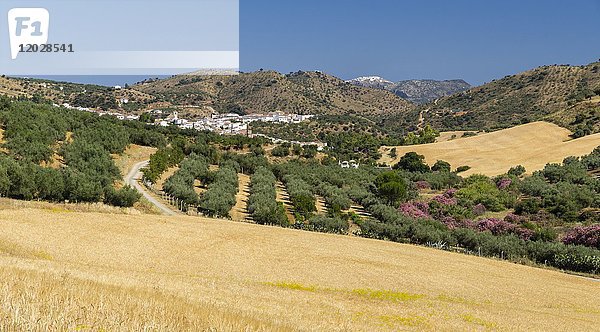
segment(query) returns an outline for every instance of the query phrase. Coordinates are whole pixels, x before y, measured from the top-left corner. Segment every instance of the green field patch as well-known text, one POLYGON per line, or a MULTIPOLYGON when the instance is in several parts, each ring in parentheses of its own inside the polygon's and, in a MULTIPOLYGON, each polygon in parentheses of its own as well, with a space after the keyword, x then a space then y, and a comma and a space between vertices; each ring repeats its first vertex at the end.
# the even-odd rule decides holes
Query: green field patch
POLYGON ((422 294, 414 294, 408 293, 385 290, 359 289, 354 289, 351 293, 365 298, 380 300, 396 302, 417 300, 426 297, 422 294))
POLYGON ((487 321, 469 314, 465 314, 460 317, 466 322, 481 326, 487 329, 495 329, 497 328, 497 324, 493 322, 487 321))
POLYGON ((303 285, 299 283, 291 282, 268 282, 263 284, 274 287, 293 290, 303 291, 314 292, 318 290, 317 286, 311 285, 303 285))

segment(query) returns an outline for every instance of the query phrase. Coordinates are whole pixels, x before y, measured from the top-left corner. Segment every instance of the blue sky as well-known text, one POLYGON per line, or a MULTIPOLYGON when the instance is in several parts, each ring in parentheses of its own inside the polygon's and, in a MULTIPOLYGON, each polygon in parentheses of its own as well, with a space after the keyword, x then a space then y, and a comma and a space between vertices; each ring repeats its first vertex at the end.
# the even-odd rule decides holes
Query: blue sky
POLYGON ((321 70, 345 79, 366 75, 379 75, 392 80, 420 78, 443 79, 463 78, 472 84, 478 84, 546 64, 586 64, 600 58, 600 0, 541 1, 511 0, 495 1, 457 0, 453 1, 431 0, 412 1, 394 0, 240 0, 240 36, 241 66, 243 71, 251 71, 263 68, 287 72, 299 70, 321 70))

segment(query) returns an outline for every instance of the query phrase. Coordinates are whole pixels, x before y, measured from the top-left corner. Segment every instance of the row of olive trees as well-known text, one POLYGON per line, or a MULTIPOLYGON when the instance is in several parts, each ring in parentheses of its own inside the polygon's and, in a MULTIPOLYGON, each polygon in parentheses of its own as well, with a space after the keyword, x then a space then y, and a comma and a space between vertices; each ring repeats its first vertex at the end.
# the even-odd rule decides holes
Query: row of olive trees
POLYGON ((194 182, 199 179, 204 178, 208 175, 208 163, 205 157, 194 154, 193 153, 180 163, 180 168, 170 177, 166 180, 163 186, 163 190, 170 195, 179 200, 184 202, 189 205, 196 205, 200 202, 199 197, 194 188, 194 182))
POLYGON ((206 192, 202 194, 200 201, 199 208, 205 215, 213 217, 229 217, 229 212, 236 203, 236 196, 239 185, 237 172, 238 174, 239 165, 234 162, 221 163, 219 170, 214 173, 209 175, 210 183, 206 192))
POLYGON ((142 170, 144 180, 152 183, 156 183, 156 182, 166 170, 178 164, 183 160, 185 156, 183 151, 178 147, 165 147, 156 151, 150 158, 149 165, 142 170))
POLYGON ((285 184, 291 202, 294 207, 296 214, 307 219, 309 218, 311 213, 317 211, 316 206, 316 199, 312 191, 312 187, 302 179, 301 175, 290 174, 283 177, 283 181, 285 184))
POLYGON ((268 168, 260 167, 251 178, 250 193, 248 204, 248 211, 255 222, 259 224, 273 225, 277 225, 285 227, 289 226, 289 221, 285 213, 285 209, 282 203, 276 201, 276 177, 268 168))
POLYGON ((348 210, 352 205, 352 201, 344 190, 338 187, 326 182, 321 182, 315 189, 316 193, 323 197, 329 209, 330 213, 339 214, 343 210, 348 210))

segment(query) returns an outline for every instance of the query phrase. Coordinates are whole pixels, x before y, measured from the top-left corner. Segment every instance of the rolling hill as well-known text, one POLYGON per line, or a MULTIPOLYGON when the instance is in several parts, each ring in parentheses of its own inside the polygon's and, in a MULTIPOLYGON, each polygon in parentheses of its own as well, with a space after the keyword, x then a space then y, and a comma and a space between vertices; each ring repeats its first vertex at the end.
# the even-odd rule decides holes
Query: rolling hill
POLYGON ((19 78, 9 77, 0 77, 0 95, 16 98, 26 98, 33 99, 39 102, 46 100, 59 104, 68 103, 74 106, 90 108, 95 108, 99 107, 107 110, 111 109, 115 110, 119 108, 119 100, 126 99, 130 102, 129 107, 133 111, 155 102, 155 97, 132 89, 124 89, 116 90, 110 87, 88 84, 81 84, 40 79, 19 78))
POLYGON ((541 67, 515 75, 508 76, 454 95, 440 99, 434 104, 425 106, 425 121, 442 130, 496 130, 534 121, 548 120, 571 130, 580 136, 600 131, 600 101, 596 96, 600 96, 600 61, 583 66, 555 65, 541 67))
POLYGON ((339 114, 369 116, 377 116, 387 114, 397 114, 413 108, 412 104, 390 92, 358 87, 334 77, 320 72, 298 72, 285 75, 272 71, 261 71, 233 76, 177 76, 169 79, 145 82, 134 86, 133 89, 149 94, 175 105, 209 105, 220 111, 225 112, 262 113, 277 111, 302 114, 339 114))
POLYGON ((138 330, 147 329, 168 330, 279 331, 298 330, 359 330, 363 331, 406 330, 555 330, 594 331, 600 318, 600 306, 597 301, 598 281, 552 271, 483 258, 388 242, 191 217, 136 216, 70 212, 57 209, 42 210, 12 207, 0 213, 0 274, 3 286, 0 290, 0 330, 138 330))
POLYGON ((390 146, 382 148, 383 157, 381 161, 390 164, 398 162, 400 157, 409 152, 416 152, 425 156, 428 164, 432 165, 438 160, 444 160, 450 163, 455 168, 461 166, 470 166, 471 169, 460 175, 483 174, 491 176, 502 174, 514 166, 523 165, 529 173, 541 169, 548 163, 557 163, 569 156, 579 156, 588 154, 600 145, 600 133, 573 140, 570 139, 571 132, 554 124, 543 122, 532 123, 477 136, 430 144, 413 146, 402 146, 396 147, 398 157, 392 159, 389 155, 390 146))

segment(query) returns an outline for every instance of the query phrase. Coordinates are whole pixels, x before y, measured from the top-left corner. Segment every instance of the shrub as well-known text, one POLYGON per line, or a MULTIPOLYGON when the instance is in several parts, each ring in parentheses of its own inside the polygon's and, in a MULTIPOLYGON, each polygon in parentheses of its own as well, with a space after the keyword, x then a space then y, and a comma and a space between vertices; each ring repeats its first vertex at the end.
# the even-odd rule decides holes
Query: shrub
POLYGON ((281 145, 276 147, 272 150, 271 155, 275 157, 286 157, 290 155, 290 151, 289 147, 285 147, 281 145))
POLYGON ((332 218, 330 217, 318 216, 314 216, 310 218, 307 226, 305 226, 307 229, 320 232, 332 233, 341 234, 347 234, 349 227, 348 222, 337 217, 332 218))
POLYGON ((496 212, 502 211, 506 205, 510 205, 510 195, 505 192, 501 192, 489 178, 478 176, 471 176, 466 180, 467 186, 458 191, 457 195, 463 206, 473 206, 479 204, 485 205, 486 209, 496 212))
POLYGON ((432 167, 431 170, 435 172, 449 172, 451 171, 451 167, 450 163, 447 162, 442 160, 438 160, 432 167))
POLYGON ((525 174, 526 170, 522 165, 520 165, 510 168, 507 174, 511 176, 520 177, 524 174, 525 174))
POLYGON ((566 244, 581 245, 595 248, 600 249, 600 224, 596 224, 589 226, 584 226, 576 227, 567 232, 563 237, 562 242, 566 244))
POLYGON ((399 208, 400 213, 401 213, 405 216, 412 218, 419 219, 426 219, 430 218, 429 211, 429 206, 425 203, 412 201, 414 202, 409 202, 401 204, 399 208))
POLYGON ((471 167, 469 166, 460 166, 456 169, 455 173, 460 173, 465 172, 471 169, 471 167))
POLYGON ((141 194, 135 189, 127 185, 119 190, 109 187, 105 192, 105 203, 115 206, 122 207, 132 207, 141 198, 141 194))

